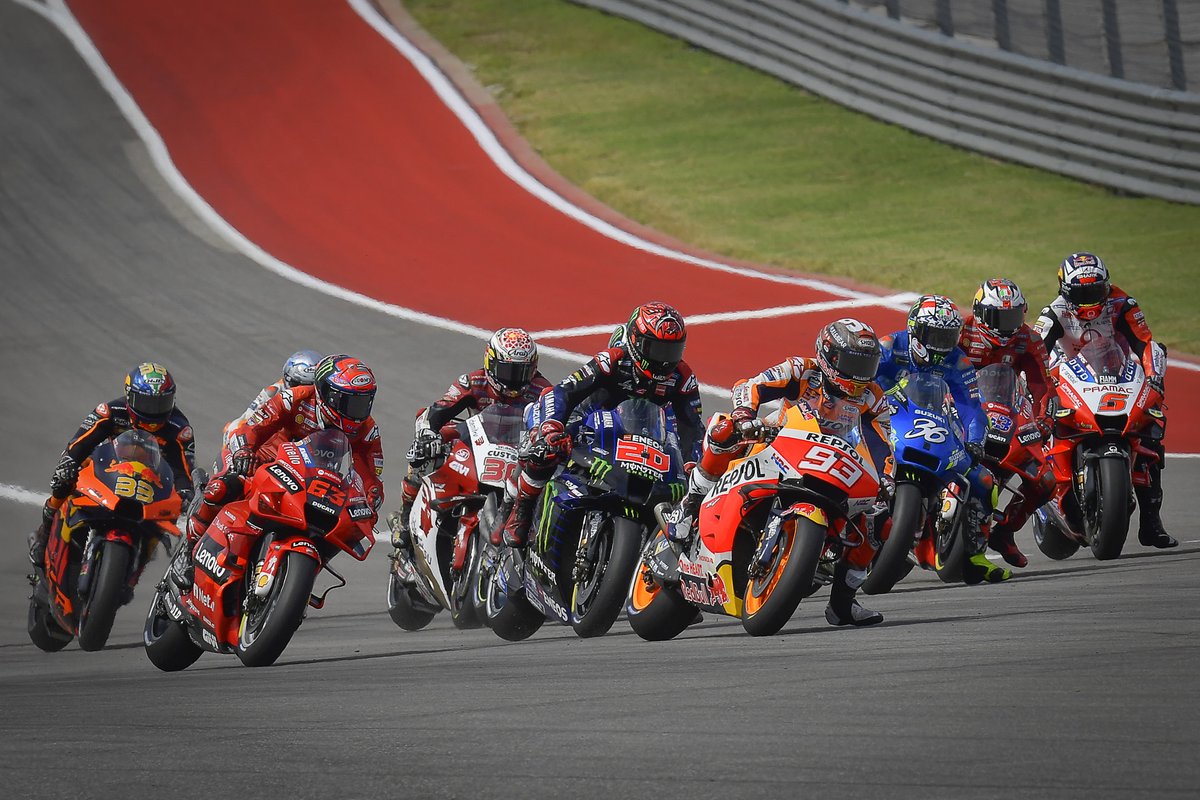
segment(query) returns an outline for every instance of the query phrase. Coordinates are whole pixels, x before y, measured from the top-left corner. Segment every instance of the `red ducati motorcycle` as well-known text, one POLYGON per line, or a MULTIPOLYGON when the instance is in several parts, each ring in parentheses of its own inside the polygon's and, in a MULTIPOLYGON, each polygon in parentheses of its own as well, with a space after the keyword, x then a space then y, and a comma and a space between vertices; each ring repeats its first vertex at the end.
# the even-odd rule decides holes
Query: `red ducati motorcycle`
POLYGON ((181 670, 195 662, 204 651, 235 653, 246 666, 268 666, 278 659, 303 620, 308 606, 322 609, 328 592, 347 583, 329 564, 339 550, 364 561, 373 546, 375 513, 365 498, 359 478, 353 473, 349 441, 341 431, 327 429, 313 434, 298 443, 283 443, 274 462, 261 466, 250 480, 244 499, 225 506, 192 551, 175 558, 159 585, 144 627, 144 641, 148 658, 163 671, 181 670), (314 581, 322 569, 339 582, 318 596, 313 594, 314 581), (180 589, 189 556, 195 573, 190 589, 180 589))

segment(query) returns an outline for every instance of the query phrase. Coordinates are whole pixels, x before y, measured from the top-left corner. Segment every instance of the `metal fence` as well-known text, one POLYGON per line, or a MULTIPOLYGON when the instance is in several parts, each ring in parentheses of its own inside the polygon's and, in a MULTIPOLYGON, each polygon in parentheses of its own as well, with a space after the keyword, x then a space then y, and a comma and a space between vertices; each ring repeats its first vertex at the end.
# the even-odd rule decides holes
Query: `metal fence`
MULTIPOLYGON (((1017 42, 1038 40, 1015 12, 1022 7, 1044 8, 1047 3, 1083 3, 1091 0, 893 0, 909 13, 942 6, 954 36, 866 6, 858 0, 573 0, 641 23, 753 67, 856 110, 925 135, 995 157, 1059 173, 1129 193, 1200 205, 1200 93, 1129 80, 1131 65, 1153 62, 1135 47, 1125 26, 1118 57, 1126 78, 1117 80, 1106 73, 1113 57, 1101 37, 1092 42, 1093 65, 1104 65, 1102 72, 1017 52, 1017 42), (984 34, 986 19, 966 13, 967 8, 994 9, 999 1, 1006 8, 1008 50, 997 45, 995 14, 984 34)), ((1061 53, 1067 62, 1084 47, 1063 35, 1061 53)), ((1162 70, 1186 78, 1186 63, 1172 71, 1168 60, 1162 70)), ((1161 8, 1162 0, 1145 0, 1147 6, 1161 8)), ((1046 41, 1042 52, 1049 56, 1051 41, 1046 41)), ((1200 0, 1173 0, 1194 5, 1200 0)), ((1134 0, 1094 0, 1130 3, 1134 0)))
POLYGON ((1200 0, 882 0, 848 0, 852 4, 970 42, 1129 81, 1178 90, 1200 90, 1200 0))

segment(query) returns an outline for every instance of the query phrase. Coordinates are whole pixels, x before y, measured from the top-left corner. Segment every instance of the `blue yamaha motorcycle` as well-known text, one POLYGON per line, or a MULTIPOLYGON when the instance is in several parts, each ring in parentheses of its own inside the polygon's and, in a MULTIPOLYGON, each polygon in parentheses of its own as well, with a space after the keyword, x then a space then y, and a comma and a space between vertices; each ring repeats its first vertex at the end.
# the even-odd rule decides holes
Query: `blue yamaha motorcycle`
POLYGON ((942 378, 928 373, 914 373, 907 376, 887 393, 891 414, 891 445, 895 462, 895 485, 891 505, 891 531, 880 547, 862 588, 869 595, 889 592, 914 566, 909 554, 917 547, 917 563, 926 568, 934 568, 942 581, 960 581, 967 556, 967 544, 963 534, 969 485, 966 475, 972 464, 964 445, 964 437, 948 387, 942 378), (928 554, 928 546, 918 546, 926 538, 933 539, 932 558, 928 554))
POLYGON ((488 624, 500 637, 514 642, 531 636, 547 620, 570 625, 581 638, 605 634, 620 614, 643 544, 656 524, 652 509, 662 501, 677 502, 686 490, 686 478, 673 416, 646 399, 628 399, 612 410, 592 409, 567 428, 573 432, 574 445, 569 461, 547 484, 532 519, 528 544, 524 549, 503 548, 489 581, 486 603, 488 624))

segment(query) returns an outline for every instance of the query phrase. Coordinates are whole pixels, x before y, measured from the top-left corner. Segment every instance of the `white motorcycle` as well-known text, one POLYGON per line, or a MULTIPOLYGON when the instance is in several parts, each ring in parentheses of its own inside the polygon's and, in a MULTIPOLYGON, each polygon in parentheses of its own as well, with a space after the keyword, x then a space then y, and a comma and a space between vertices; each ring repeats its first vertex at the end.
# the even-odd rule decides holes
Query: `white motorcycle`
POLYGON ((455 431, 444 453, 425 465, 421 486, 409 515, 410 547, 393 552, 387 592, 389 614, 400 628, 412 631, 425 627, 441 609, 449 609, 454 626, 463 629, 486 625, 486 577, 484 564, 492 533, 502 522, 498 513, 506 492, 515 493, 518 449, 526 430, 521 409, 495 404, 476 415, 442 429, 455 431))

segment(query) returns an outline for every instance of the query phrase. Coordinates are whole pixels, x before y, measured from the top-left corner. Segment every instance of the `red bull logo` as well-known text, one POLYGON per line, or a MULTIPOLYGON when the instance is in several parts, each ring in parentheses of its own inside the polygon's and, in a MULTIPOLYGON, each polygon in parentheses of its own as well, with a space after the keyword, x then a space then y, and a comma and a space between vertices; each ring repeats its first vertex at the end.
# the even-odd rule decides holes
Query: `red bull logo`
POLYGON ((104 469, 106 473, 114 473, 150 483, 159 488, 163 487, 162 479, 156 472, 140 462, 132 461, 114 462, 104 469))

